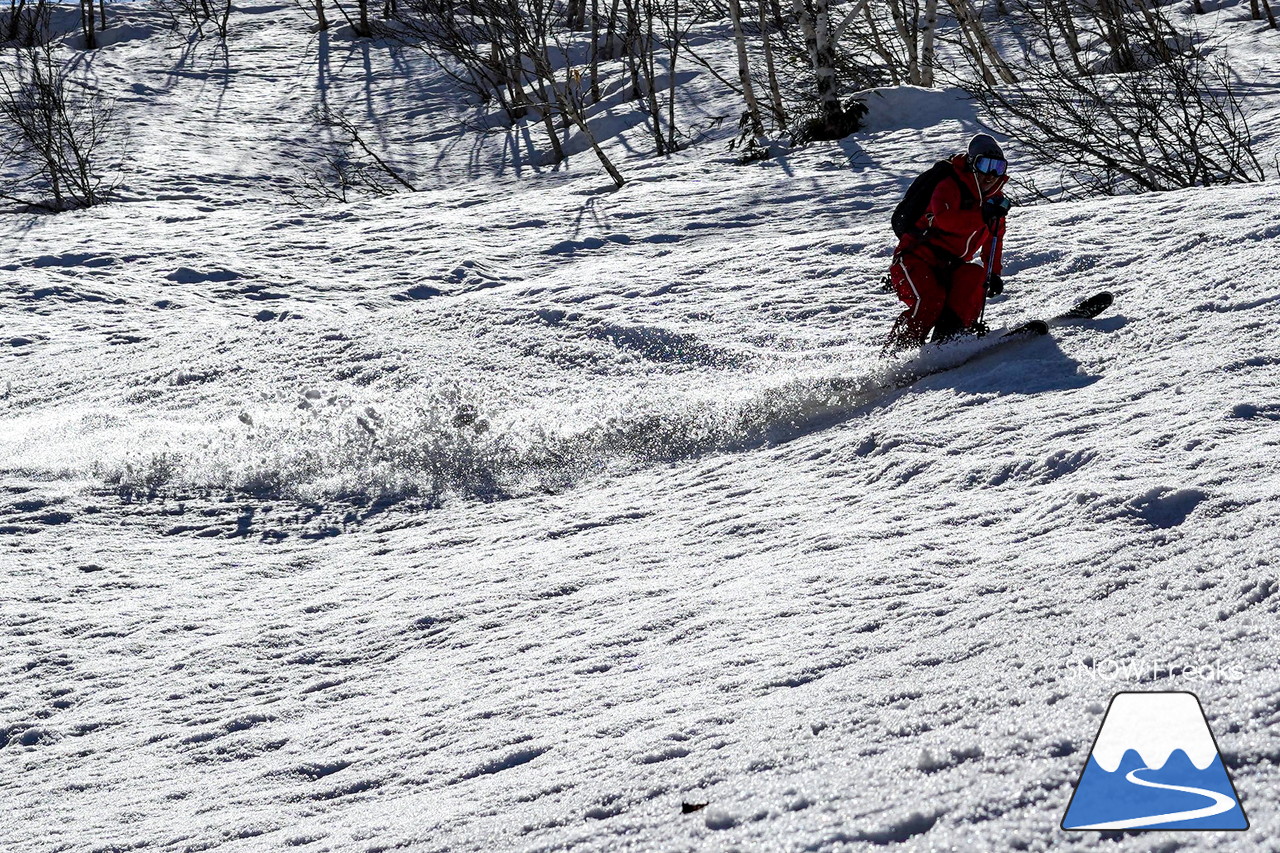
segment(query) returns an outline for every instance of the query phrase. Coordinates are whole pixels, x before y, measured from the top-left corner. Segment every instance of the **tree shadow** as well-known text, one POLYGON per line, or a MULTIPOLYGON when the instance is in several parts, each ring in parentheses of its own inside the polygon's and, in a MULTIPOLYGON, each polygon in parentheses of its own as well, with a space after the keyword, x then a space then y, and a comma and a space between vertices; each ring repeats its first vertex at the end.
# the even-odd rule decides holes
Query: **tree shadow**
POLYGON ((846 137, 838 141, 838 147, 847 160, 850 169, 854 171, 865 171, 875 166, 873 159, 863 146, 856 140, 851 137, 846 137))

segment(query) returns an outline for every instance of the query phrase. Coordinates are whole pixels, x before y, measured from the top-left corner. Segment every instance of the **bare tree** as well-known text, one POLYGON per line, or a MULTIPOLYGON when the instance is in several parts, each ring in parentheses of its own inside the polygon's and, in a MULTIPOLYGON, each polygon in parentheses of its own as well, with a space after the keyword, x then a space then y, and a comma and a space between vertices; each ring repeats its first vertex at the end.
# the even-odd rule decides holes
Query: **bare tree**
POLYGON ((80 0, 80 19, 81 27, 85 40, 85 48, 92 51, 98 47, 97 38, 98 23, 96 15, 96 11, 93 0, 80 0))
MULTIPOLYGON (((556 123, 557 109, 567 118, 573 119, 565 109, 574 106, 568 94, 558 86, 555 69, 549 54, 556 10, 551 0, 533 0, 517 4, 498 1, 490 4, 484 11, 494 23, 495 29, 505 35, 503 64, 512 90, 535 111, 543 124, 557 164, 566 158, 556 123)), ((601 150, 589 130, 585 134, 595 151, 601 150)))
POLYGON ((841 90, 862 89, 882 81, 882 70, 874 70, 857 54, 840 50, 838 39, 848 33, 859 15, 870 12, 870 0, 858 0, 842 14, 839 23, 833 25, 831 0, 792 0, 795 25, 778 31, 778 42, 784 54, 784 64, 792 74, 787 111, 793 143, 798 144, 821 139, 830 140, 842 138, 857 129, 866 110, 864 105, 852 100, 842 99, 841 90))
POLYGON ((755 156, 762 156, 767 150, 767 145, 764 140, 764 128, 754 89, 746 43, 746 39, 741 8, 739 0, 729 0, 729 11, 738 63, 738 79, 745 102, 746 109, 742 116, 741 125, 743 132, 742 138, 755 153, 755 156))
POLYGON ((920 85, 922 79, 920 63, 920 27, 912 8, 904 8, 905 4, 900 0, 888 0, 890 15, 900 43, 905 52, 906 62, 906 81, 913 85, 920 85))
POLYGON ((496 20, 487 15, 484 0, 465 0, 456 4, 447 0, 403 0, 396 18, 402 29, 404 38, 433 57, 444 72, 452 77, 465 91, 473 94, 484 103, 496 101, 510 122, 514 123, 528 114, 527 99, 523 98, 516 85, 515 74, 511 67, 510 51, 502 46, 509 36, 500 31, 496 20))
POLYGON ((771 34, 774 25, 768 18, 768 10, 766 2, 758 2, 758 20, 760 29, 761 47, 765 62, 771 107, 776 125, 784 127, 788 124, 787 112, 781 89, 771 34))
POLYGON ((296 4, 314 20, 316 21, 316 32, 324 32, 328 31, 330 24, 324 5, 324 0, 295 0, 296 4))
MULTIPOLYGON (((368 0, 355 0, 354 16, 340 0, 332 0, 340 13, 351 27, 353 32, 357 37, 364 38, 372 37, 373 29, 369 16, 368 0)), ((318 4, 323 0, 317 0, 318 4)))
MULTIPOLYGON (((573 72, 566 59, 566 82, 562 85, 558 83, 555 66, 549 53, 552 44, 551 27, 554 17, 554 7, 550 0, 524 0, 507 21, 516 36, 516 57, 522 60, 527 58, 532 64, 532 80, 541 96, 540 110, 548 123, 549 134, 554 138, 554 130, 549 126, 553 108, 569 122, 575 125, 618 189, 624 185, 625 179, 604 151, 588 122, 582 103, 570 95, 571 76, 573 72)), ((558 141, 555 147, 559 154, 558 141)))
POLYGON ((45 0, 11 0, 4 22, 5 41, 23 47, 30 47, 47 42, 51 34, 50 4, 45 0))
POLYGON ((176 31, 184 31, 203 37, 206 26, 212 28, 219 38, 225 41, 229 32, 230 14, 232 10, 232 0, 154 0, 154 4, 168 19, 170 27, 176 31))
POLYGON ((416 192, 417 188, 401 171, 390 164, 366 139, 360 128, 341 111, 321 107, 311 114, 311 125, 316 132, 330 141, 318 163, 303 168, 292 180, 298 191, 286 190, 298 203, 306 205, 311 198, 346 203, 360 196, 383 196, 403 192, 416 192))
MULTIPOLYGON (((1277 20, 1272 10, 1269 0, 1250 0, 1251 16, 1253 20, 1261 20, 1263 11, 1268 21, 1268 24, 1271 29, 1277 29, 1277 20)), ((1203 12, 1202 8, 1196 11, 1203 12)))
POLYGON ((484 102, 497 100, 511 123, 533 115, 544 125, 555 163, 566 158, 557 123, 576 127, 618 187, 624 179, 605 153, 588 123, 580 69, 574 68, 568 60, 569 52, 560 41, 557 28, 564 23, 563 6, 552 0, 404 0, 396 19, 405 37, 437 59, 443 69, 484 102))
POLYGON ((669 151, 679 148, 682 135, 676 122, 677 68, 680 51, 687 40, 694 18, 690 15, 686 14, 680 0, 668 0, 661 2, 646 1, 661 26, 666 49, 666 60, 668 80, 666 110, 667 108, 667 143, 669 151))
MULTIPOLYGON (((994 84, 996 75, 1005 83, 1016 83, 1016 77, 994 46, 979 16, 967 0, 947 0, 955 16, 965 43, 966 51, 972 64, 980 73, 987 84, 994 84)), ((1113 0, 1103 0, 1103 2, 1113 2, 1113 0)))
POLYGON ((640 99, 650 117, 650 130, 659 156, 664 156, 672 149, 662 125, 662 112, 659 106, 657 51, 658 47, 655 26, 658 15, 657 4, 650 0, 624 0, 627 10, 631 36, 628 40, 630 46, 629 55, 632 59, 632 68, 638 67, 641 88, 634 92, 635 97, 640 99))
POLYGON ((1076 74, 1089 74, 1086 54, 1082 44, 1080 27, 1077 23, 1076 0, 1045 0, 1041 3, 1034 0, 1018 0, 1015 10, 1015 15, 1028 23, 1033 32, 1038 33, 1038 40, 1044 49, 1056 62, 1064 49, 1076 74))
POLYGON ((1168 21, 1162 21, 1153 32, 1144 20, 1134 31, 1113 33, 1112 48, 1125 47, 1125 62, 1141 63, 1140 70, 1081 73, 1072 59, 1050 46, 1057 33, 1040 32, 1037 52, 1024 64, 1018 85, 975 85, 972 90, 990 126, 1020 140, 1036 162, 1062 168, 1064 189, 1108 194, 1130 190, 1151 191, 1263 179, 1264 169, 1254 153, 1246 115, 1229 67, 1204 55, 1189 37, 1170 42, 1168 21), (1160 50, 1148 43, 1152 38, 1160 39, 1160 50))
POLYGON ((835 64, 835 47, 832 38, 828 0, 795 0, 795 10, 803 32, 816 85, 816 94, 823 122, 834 127, 839 121, 841 116, 835 64))
POLYGON ((599 102, 601 95, 599 84, 599 74, 600 62, 603 52, 601 43, 600 14, 600 0, 591 0, 591 18, 590 57, 588 69, 590 95, 593 102, 599 102))
POLYGON ((919 85, 926 87, 933 87, 936 62, 936 48, 938 25, 938 0, 926 0, 923 23, 920 30, 919 85))
POLYGON ((24 49, 16 67, 0 69, 0 153, 0 162, 8 175, 0 184, 0 197, 41 209, 56 211, 94 206, 108 200, 123 157, 124 134, 111 102, 95 92, 77 89, 47 44, 24 49))

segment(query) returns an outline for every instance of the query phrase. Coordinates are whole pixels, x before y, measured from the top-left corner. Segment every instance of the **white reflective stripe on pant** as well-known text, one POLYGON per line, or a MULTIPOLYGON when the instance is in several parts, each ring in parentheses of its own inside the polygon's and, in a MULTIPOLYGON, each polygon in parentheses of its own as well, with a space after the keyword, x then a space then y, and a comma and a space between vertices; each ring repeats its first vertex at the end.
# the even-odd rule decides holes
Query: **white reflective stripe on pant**
POLYGON ((908 268, 905 263, 905 258, 898 260, 898 265, 901 267, 906 281, 915 297, 915 303, 911 307, 911 315, 913 318, 917 315, 922 299, 913 281, 908 268))

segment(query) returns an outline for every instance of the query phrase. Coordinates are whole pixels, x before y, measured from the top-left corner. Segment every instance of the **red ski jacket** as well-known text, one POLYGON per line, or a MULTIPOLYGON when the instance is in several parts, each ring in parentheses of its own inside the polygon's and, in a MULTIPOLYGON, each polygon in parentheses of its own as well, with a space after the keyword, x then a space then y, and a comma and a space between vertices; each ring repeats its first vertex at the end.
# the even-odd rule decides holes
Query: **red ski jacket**
MULTIPOLYGON (((940 262, 955 260, 966 262, 977 260, 985 264, 994 235, 981 214, 982 195, 976 176, 967 166, 965 155, 960 154, 949 159, 955 174, 944 178, 936 186, 925 212, 915 224, 915 230, 924 234, 909 232, 902 237, 896 251, 896 255, 931 253, 940 262)), ((1000 177, 984 198, 999 197, 1008 175, 1000 177)), ((997 246, 993 272, 1001 272, 1001 247, 997 246)), ((996 227, 999 237, 1003 236, 1005 222, 1001 218, 996 227)))

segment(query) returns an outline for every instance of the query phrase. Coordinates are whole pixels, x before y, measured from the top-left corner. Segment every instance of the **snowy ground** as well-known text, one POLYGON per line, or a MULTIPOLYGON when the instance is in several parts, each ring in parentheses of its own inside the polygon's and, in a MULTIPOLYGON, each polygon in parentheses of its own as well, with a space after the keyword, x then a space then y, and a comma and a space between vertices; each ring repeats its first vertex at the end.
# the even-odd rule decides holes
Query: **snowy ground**
MULTIPOLYGON (((987 309, 996 324, 1047 314, 1101 288, 1118 294, 1108 315, 892 392, 878 388, 889 370, 877 350, 898 303, 876 289, 891 250, 887 214, 911 175, 978 129, 971 107, 948 92, 873 94, 870 132, 748 168, 731 166, 721 138, 663 162, 642 157, 642 131, 611 148, 630 182, 616 193, 588 153, 550 170, 515 135, 462 133, 467 107, 413 54, 310 35, 290 6, 248 5, 225 53, 150 30, 145 6, 128 12, 132 35, 86 59, 86 71, 136 122, 126 202, 52 217, 5 214, 5 286, 0 289, 0 625, 8 653, 0 664, 0 848, 7 850, 786 850, 935 849, 1280 850, 1280 677, 1274 666, 1280 592, 1273 521, 1279 508, 1280 182, 1019 208, 1010 224, 1006 294, 987 309), (1057 827, 1111 694, 1132 689, 1195 690, 1204 705, 1253 827, 1244 835, 1064 833, 1057 827), (321 97, 383 117, 381 137, 431 190, 344 206, 295 208, 280 193, 308 111, 321 97)), ((1222 15, 1252 91, 1262 152, 1278 153, 1277 35, 1241 19, 1241 5, 1222 15)), ((699 77, 684 115, 706 126, 737 108, 699 77)))

